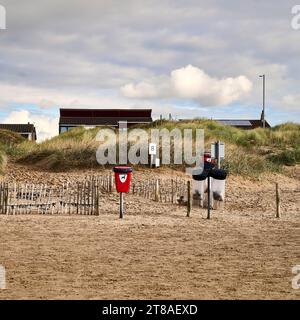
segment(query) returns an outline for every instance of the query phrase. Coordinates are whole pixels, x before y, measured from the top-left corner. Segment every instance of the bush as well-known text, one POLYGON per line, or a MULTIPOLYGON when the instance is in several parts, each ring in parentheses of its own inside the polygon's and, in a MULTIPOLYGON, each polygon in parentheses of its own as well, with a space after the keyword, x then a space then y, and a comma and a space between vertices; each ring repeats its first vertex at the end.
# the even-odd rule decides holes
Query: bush
POLYGON ((298 148, 291 150, 284 150, 277 154, 268 156, 268 160, 272 162, 273 163, 281 165, 292 166, 297 164, 300 163, 300 149, 298 148))

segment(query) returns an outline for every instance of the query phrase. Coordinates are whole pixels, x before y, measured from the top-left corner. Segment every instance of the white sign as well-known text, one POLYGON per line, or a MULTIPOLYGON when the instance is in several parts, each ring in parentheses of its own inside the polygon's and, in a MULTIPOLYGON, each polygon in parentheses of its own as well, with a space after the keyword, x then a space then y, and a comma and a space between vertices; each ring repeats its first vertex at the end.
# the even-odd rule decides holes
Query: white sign
POLYGON ((155 167, 158 168, 160 167, 160 160, 161 159, 157 158, 155 160, 155 167))
POLYGON ((219 144, 217 143, 212 143, 211 146, 211 157, 216 159, 218 157, 218 153, 221 160, 225 158, 225 146, 224 142, 219 142, 219 144))
POLYGON ((125 182, 127 179, 127 174, 120 174, 119 176, 121 183, 125 183, 125 182))
POLYGON ((157 147, 155 143, 150 143, 149 146, 149 155, 156 155, 157 147))

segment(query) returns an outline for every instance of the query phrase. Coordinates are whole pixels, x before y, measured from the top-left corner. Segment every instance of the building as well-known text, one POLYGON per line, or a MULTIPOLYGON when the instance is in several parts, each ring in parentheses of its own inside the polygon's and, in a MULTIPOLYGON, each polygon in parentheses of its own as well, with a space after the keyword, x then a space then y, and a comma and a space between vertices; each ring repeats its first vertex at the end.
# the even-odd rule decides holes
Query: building
POLYGON ((34 125, 29 123, 25 124, 0 124, 0 129, 8 130, 19 134, 26 139, 32 141, 36 141, 37 139, 36 129, 34 125))
POLYGON ((69 130, 73 128, 82 126, 86 128, 92 128, 102 126, 109 126, 118 128, 120 123, 127 121, 127 125, 130 126, 140 124, 145 124, 152 123, 152 109, 60 109, 59 132, 60 134, 69 130))
MULTIPOLYGON (((224 125, 229 125, 237 128, 249 130, 249 129, 253 129, 262 127, 262 120, 258 119, 259 120, 239 120, 221 119, 217 119, 213 121, 216 121, 224 125)), ((267 128, 271 128, 270 124, 265 120, 265 127, 267 128)))

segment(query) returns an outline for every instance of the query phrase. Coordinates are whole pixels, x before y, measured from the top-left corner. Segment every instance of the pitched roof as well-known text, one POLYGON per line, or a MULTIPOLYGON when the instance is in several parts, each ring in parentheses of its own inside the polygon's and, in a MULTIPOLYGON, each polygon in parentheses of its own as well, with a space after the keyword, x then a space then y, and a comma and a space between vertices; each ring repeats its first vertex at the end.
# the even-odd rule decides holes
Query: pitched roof
POLYGON ((29 123, 27 124, 0 124, 0 129, 10 130, 11 131, 19 133, 29 133, 36 132, 34 125, 29 123))

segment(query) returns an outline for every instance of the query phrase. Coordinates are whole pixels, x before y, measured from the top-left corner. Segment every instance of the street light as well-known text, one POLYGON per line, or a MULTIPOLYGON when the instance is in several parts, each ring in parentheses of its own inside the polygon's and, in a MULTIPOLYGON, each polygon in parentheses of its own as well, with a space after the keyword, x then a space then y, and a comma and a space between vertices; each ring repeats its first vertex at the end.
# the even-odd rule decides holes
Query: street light
POLYGON ((263 128, 265 128, 265 74, 261 75, 258 76, 263 79, 263 108, 262 115, 261 119, 263 124, 263 128))

